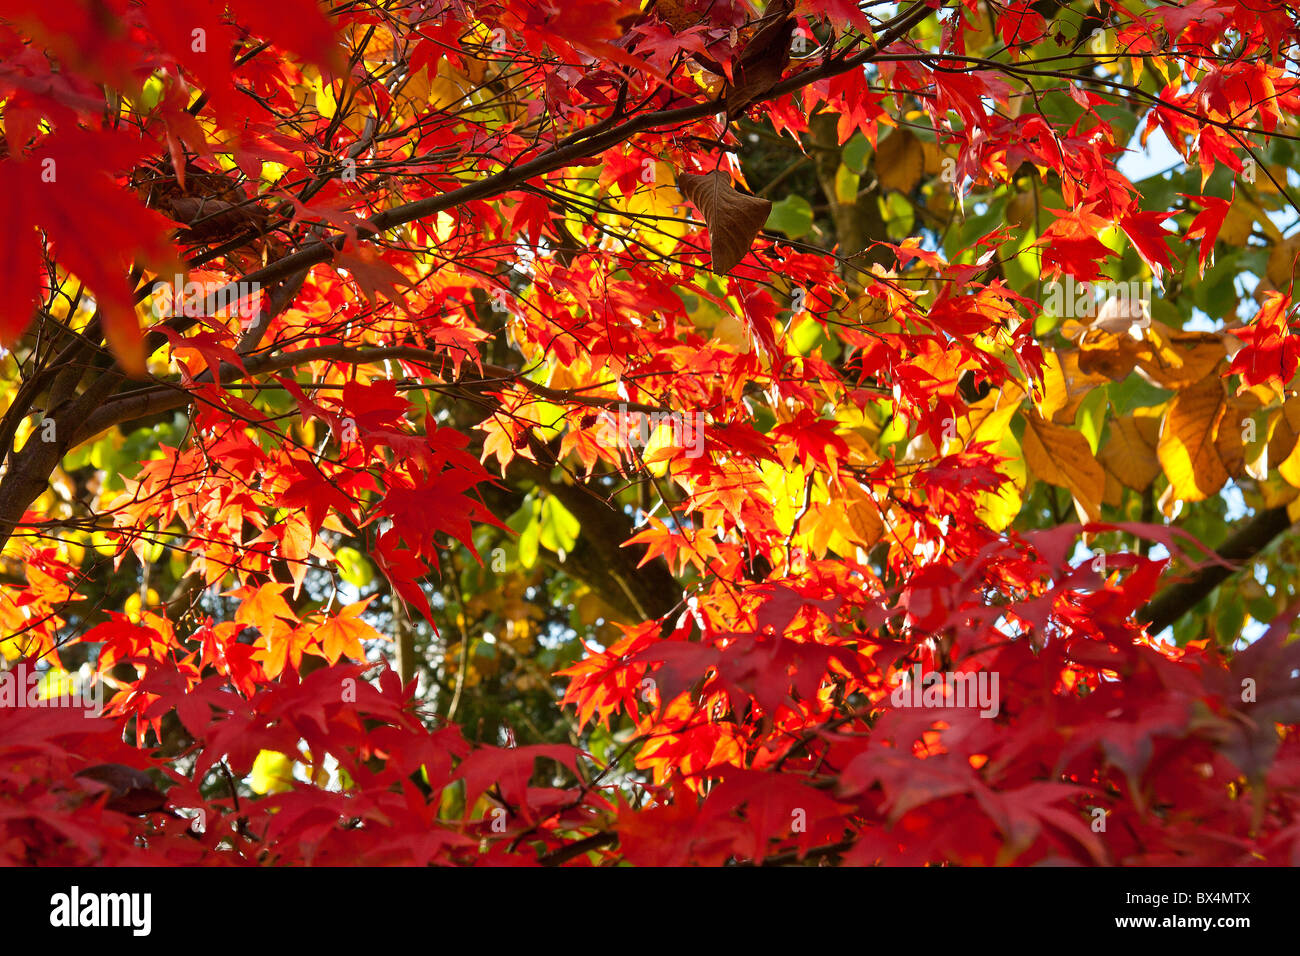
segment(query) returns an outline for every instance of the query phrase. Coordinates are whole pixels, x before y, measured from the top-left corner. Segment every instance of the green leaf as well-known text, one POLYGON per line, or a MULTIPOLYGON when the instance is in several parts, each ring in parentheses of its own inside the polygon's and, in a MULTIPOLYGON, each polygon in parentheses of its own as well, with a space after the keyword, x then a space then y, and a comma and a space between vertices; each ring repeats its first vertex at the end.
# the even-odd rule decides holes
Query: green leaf
POLYGON ((1117 414, 1122 415, 1132 414, 1133 409, 1158 405, 1170 398, 1173 393, 1153 385, 1137 374, 1131 374, 1121 383, 1114 383, 1107 386, 1111 402, 1117 414))
POLYGON ((791 195, 774 204, 766 224, 766 228, 784 233, 791 238, 797 238, 806 234, 812 225, 813 215, 811 206, 802 196, 791 195))
POLYGON ((542 502, 540 516, 540 543, 545 547, 562 555, 570 551, 576 543, 580 526, 578 521, 562 504, 555 496, 549 496, 542 502))
POLYGON ((345 546, 337 549, 335 553, 340 571, 340 577, 346 582, 360 590, 369 585, 373 580, 373 570, 368 560, 356 549, 345 546))
POLYGON ((837 202, 850 206, 856 202, 861 176, 850 169, 842 162, 837 169, 835 179, 835 189, 837 202))
POLYGON ((1083 401, 1076 412, 1075 424, 1087 440, 1093 454, 1097 453, 1102 429, 1108 404, 1107 387, 1099 387, 1093 389, 1083 401))
POLYGON ((1234 593, 1221 595, 1215 615, 1215 630, 1221 644, 1232 644, 1240 637, 1244 622, 1246 612, 1240 596, 1234 593))
POLYGON ((909 199, 901 193, 891 192, 888 197, 882 200, 882 209, 887 226, 887 233, 890 238, 896 240, 901 240, 912 234, 915 222, 915 212, 909 199))
POLYGON ((516 544, 519 561, 523 568, 530 569, 536 564, 539 543, 541 506, 539 501, 530 494, 518 510, 506 520, 507 526, 520 534, 516 544))
POLYGON ((841 156, 843 164, 851 170, 861 174, 866 171, 867 163, 871 150, 870 144, 860 131, 854 134, 842 149, 841 156))

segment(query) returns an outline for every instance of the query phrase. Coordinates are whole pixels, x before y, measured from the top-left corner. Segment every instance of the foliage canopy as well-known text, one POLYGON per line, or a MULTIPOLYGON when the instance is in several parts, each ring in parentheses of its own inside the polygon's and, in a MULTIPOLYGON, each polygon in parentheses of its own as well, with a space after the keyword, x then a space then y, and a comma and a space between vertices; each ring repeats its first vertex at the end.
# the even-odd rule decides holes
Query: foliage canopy
POLYGON ((1027 864, 1300 864, 1300 644, 1290 643, 1299 559, 1289 528, 1300 507, 1300 344, 1290 327, 1297 253, 1298 11, 1280 0, 856 3, 851 0, 339 0, 3 0, 0 4, 1 237, 0 328, 0 862, 715 865, 744 862, 1027 864), (103 714, 50 705, 72 686, 103 694, 103 714))

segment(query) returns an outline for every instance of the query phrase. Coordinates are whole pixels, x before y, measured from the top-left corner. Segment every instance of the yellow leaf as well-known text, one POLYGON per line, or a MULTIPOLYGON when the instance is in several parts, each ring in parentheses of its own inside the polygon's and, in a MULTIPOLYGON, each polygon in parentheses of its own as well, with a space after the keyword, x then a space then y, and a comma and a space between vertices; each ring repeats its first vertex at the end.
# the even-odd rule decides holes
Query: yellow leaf
POLYGON ((428 86, 428 105, 430 109, 453 113, 458 112, 468 106, 470 97, 476 87, 475 82, 463 73, 459 72, 444 59, 439 63, 436 76, 428 86))
POLYGON ((262 794, 286 792, 292 789, 294 760, 284 754, 277 751, 261 750, 255 759, 251 772, 250 787, 256 794, 262 794))
POLYGON ((1111 421, 1108 440, 1098 456, 1105 469, 1125 486, 1139 492, 1146 490, 1162 471, 1156 450, 1159 439, 1160 422, 1157 418, 1148 416, 1120 416, 1111 421))
POLYGON ((737 352, 742 354, 752 351, 753 345, 751 337, 747 329, 741 321, 732 315, 725 315, 717 323, 712 332, 712 338, 715 343, 729 346, 737 352))
POLYGON ((857 196, 860 184, 860 175, 852 171, 841 162, 837 170, 834 181, 836 200, 842 205, 853 205, 857 200, 857 196))
POLYGON ((1240 194, 1233 202, 1226 214, 1217 238, 1232 247, 1244 247, 1253 230, 1256 219, 1267 219, 1258 207, 1240 194))
POLYGON ((1282 241, 1275 243, 1269 257, 1266 268, 1266 276, 1275 288, 1288 289, 1297 272, 1297 256, 1300 256, 1300 236, 1293 236, 1282 241))
POLYGON ((1013 416, 1018 409, 1025 395, 1025 389, 1015 380, 1007 380, 998 393, 991 393, 970 406, 967 416, 957 423, 958 433, 963 442, 963 447, 978 443, 988 442, 995 445, 1001 441, 1013 416))
POLYGON ((1228 480, 1229 474, 1216 442, 1218 426, 1227 409, 1225 389, 1218 375, 1211 375, 1179 393, 1172 402, 1162 425, 1157 452, 1162 467, 1171 484, 1175 498, 1185 501, 1202 500, 1217 492, 1228 480))
MULTIPOLYGON (((1287 478, 1288 473, 1300 479, 1300 456, 1296 455, 1297 441, 1300 436, 1300 398, 1291 398, 1286 400, 1282 407, 1273 411, 1270 416, 1267 435, 1266 454, 1260 456, 1263 460, 1261 468, 1266 472, 1268 467, 1276 467, 1281 473, 1283 464, 1292 458, 1297 459, 1288 465, 1282 477, 1287 478)), ((1257 479, 1263 480, 1264 474, 1256 474, 1257 479)))
POLYGON ((895 189, 909 194, 921 180, 925 166, 925 151, 919 139, 908 130, 898 129, 880 143, 876 153, 875 168, 881 193, 895 189))
POLYGON ((1300 489, 1290 484, 1279 474, 1274 474, 1259 482, 1257 487, 1264 508, 1271 509, 1295 500, 1300 494, 1300 489))
MULTIPOLYGON (((860 430, 853 430, 839 433, 849 448, 849 454, 845 459, 846 463, 855 467, 872 467, 879 463, 881 459, 868 439, 860 430)), ((870 426, 865 424, 862 430, 867 430, 870 426)))
POLYGON ((884 524, 878 506, 872 498, 852 480, 846 483, 846 492, 843 502, 843 510, 849 528, 852 532, 850 542, 866 552, 871 550, 884 534, 884 524))
POLYGON ((689 228, 674 208, 683 204, 685 200, 676 186, 673 168, 662 162, 654 162, 652 181, 625 198, 615 197, 614 204, 630 213, 638 239, 661 255, 670 255, 689 228))
POLYGON ((1026 417, 1026 426, 1022 439, 1025 463, 1044 482, 1068 489, 1073 496, 1077 510, 1084 521, 1094 521, 1100 519, 1100 506, 1105 488, 1105 472, 1093 455, 1087 439, 1078 431, 1046 421, 1037 412, 1031 411, 1026 417))
POLYGON ((993 531, 1000 532, 1006 529, 1018 515, 1023 503, 1023 495, 1028 478, 1021 446, 1010 429, 1004 426, 1004 432, 994 451, 1006 459, 997 469, 1011 479, 1001 486, 997 494, 982 492, 975 498, 977 515, 993 531))
POLYGON ((1144 335, 1150 350, 1138 356, 1138 365, 1148 380, 1164 388, 1178 390, 1200 381, 1212 373, 1226 357, 1226 350, 1222 337, 1215 333, 1175 330, 1159 322, 1152 322, 1144 335))
POLYGON ((1065 350, 1059 351, 1048 349, 1044 351, 1043 383, 1045 393, 1038 407, 1044 418, 1059 424, 1073 424, 1077 409, 1095 385, 1108 381, 1107 376, 1096 373, 1084 373, 1079 367, 1079 350, 1065 350))

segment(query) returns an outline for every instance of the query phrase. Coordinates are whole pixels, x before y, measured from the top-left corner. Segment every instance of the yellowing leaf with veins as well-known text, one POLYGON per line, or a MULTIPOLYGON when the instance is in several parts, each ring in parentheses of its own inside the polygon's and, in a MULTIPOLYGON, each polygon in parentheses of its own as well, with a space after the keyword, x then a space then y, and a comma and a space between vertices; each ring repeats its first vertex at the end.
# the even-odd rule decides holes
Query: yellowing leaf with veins
POLYGON ((1025 462, 1040 480, 1070 490, 1081 518, 1086 521, 1095 521, 1100 519, 1100 505, 1105 491, 1105 474, 1101 465, 1093 455, 1087 439, 1074 429, 1048 422, 1032 410, 1026 417, 1026 427, 1021 440, 1025 462))
POLYGON ((1229 474, 1217 445, 1217 429, 1227 407, 1223 381, 1216 375, 1212 375, 1179 393, 1173 400, 1162 424, 1157 453, 1162 467, 1171 484, 1173 496, 1185 501, 1200 501, 1217 492, 1228 480, 1229 474))
POLYGON ((1107 471, 1126 487, 1139 492, 1145 491, 1162 471, 1156 449, 1159 441, 1160 421, 1155 417, 1120 416, 1111 420, 1109 437, 1097 456, 1107 471))
POLYGON ((619 225, 625 227, 630 223, 638 240, 664 257, 674 251, 678 243, 690 228, 676 207, 684 205, 683 195, 677 188, 672 167, 662 162, 654 162, 652 182, 643 184, 628 197, 615 197, 614 206, 627 211, 631 219, 624 218, 619 225))
POLYGON ((1079 366, 1079 350, 1058 350, 1044 349, 1043 379, 1044 393, 1037 407, 1044 418, 1059 424, 1073 424, 1077 409, 1095 385, 1109 381, 1105 375, 1084 373, 1079 366))
POLYGON ((1000 532, 1006 529, 1018 515, 1023 503, 1023 494, 1028 482, 1028 476, 1021 445, 1009 428, 1005 428, 1000 440, 993 451, 1006 460, 998 465, 998 470, 1010 479, 1000 487, 997 493, 983 492, 976 497, 976 513, 992 530, 1000 532))

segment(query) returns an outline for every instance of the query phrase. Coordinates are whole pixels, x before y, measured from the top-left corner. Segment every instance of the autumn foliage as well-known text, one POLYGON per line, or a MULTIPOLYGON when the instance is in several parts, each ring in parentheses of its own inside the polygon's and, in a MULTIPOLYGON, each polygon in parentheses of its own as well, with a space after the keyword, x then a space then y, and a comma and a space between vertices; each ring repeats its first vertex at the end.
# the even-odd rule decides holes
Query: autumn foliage
POLYGON ((362 0, 0 0, 0 345, 0 862, 33 864, 994 865, 1300 864, 1300 598, 1291 520, 1300 516, 1300 340, 1294 331, 1300 13, 1280 0, 854 3, 850 0, 362 0), (102 695, 102 713, 52 703, 70 687, 102 695))

